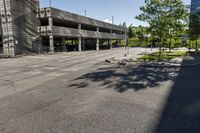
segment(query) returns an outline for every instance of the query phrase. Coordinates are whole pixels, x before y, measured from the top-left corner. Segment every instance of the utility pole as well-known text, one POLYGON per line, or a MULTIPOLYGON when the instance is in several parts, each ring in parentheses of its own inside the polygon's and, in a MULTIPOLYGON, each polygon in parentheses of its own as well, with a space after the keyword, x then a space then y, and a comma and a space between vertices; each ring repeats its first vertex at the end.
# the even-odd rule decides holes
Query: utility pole
POLYGON ((128 39, 127 36, 127 28, 128 27, 124 26, 125 30, 125 55, 123 56, 125 56, 129 55, 129 51, 127 39, 128 39))
POLYGON ((87 14, 87 10, 84 10, 85 16, 86 18, 87 14))
POLYGON ((112 24, 114 24, 114 16, 112 16, 112 24))
POLYGON ((49 0, 49 7, 51 7, 51 0, 49 0))

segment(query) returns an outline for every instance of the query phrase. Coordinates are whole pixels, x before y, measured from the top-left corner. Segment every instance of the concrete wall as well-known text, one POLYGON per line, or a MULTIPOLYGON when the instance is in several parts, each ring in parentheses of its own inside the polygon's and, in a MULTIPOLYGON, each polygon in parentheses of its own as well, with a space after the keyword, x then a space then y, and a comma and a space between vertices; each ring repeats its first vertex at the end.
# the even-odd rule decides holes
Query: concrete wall
MULTIPOLYGON (((71 28, 67 28, 63 27, 53 26, 52 29, 52 35, 56 37, 66 37, 64 36, 69 37, 78 37, 91 38, 108 39, 117 39, 121 40, 124 39, 124 35, 121 35, 113 33, 104 33, 95 31, 81 30, 71 28)), ((50 34, 49 29, 51 28, 47 26, 41 26, 41 35, 44 36, 49 36, 50 34)))

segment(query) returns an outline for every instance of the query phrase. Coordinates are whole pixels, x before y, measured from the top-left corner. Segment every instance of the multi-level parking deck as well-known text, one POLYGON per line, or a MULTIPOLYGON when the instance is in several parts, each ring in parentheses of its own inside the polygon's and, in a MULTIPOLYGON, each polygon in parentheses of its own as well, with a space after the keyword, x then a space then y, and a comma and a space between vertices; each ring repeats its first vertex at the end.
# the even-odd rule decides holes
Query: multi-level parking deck
POLYGON ((41 8, 37 10, 37 17, 40 21, 40 26, 38 27, 38 31, 41 37, 42 37, 42 41, 43 49, 46 45, 48 51, 53 52, 57 50, 64 51, 68 48, 66 44, 70 44, 78 47, 73 47, 79 51, 80 51, 92 48, 97 50, 98 51, 105 42, 106 42, 111 49, 113 46, 113 40, 122 40, 126 38, 125 35, 125 28, 97 20, 72 13, 53 8, 41 8))

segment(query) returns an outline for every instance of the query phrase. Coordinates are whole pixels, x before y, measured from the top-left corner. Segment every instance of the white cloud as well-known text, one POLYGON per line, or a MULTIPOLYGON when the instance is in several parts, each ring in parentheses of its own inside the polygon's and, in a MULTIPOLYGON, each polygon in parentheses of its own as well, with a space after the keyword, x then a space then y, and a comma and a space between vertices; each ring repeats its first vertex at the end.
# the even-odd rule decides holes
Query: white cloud
POLYGON ((111 23, 112 25, 112 20, 108 19, 104 19, 106 20, 102 20, 107 23, 111 23))

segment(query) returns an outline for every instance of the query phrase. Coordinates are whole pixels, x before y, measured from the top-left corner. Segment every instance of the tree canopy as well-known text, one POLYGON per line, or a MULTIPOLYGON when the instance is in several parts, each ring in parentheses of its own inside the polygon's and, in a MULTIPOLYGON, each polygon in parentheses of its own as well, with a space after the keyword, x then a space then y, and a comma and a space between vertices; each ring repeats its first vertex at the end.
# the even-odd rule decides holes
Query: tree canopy
POLYGON ((145 0, 145 5, 140 8, 140 11, 141 9, 142 13, 135 17, 140 20, 147 22, 149 25, 149 31, 155 33, 153 34, 159 38, 160 38, 161 45, 159 46, 161 47, 163 40, 170 36, 170 31, 171 29, 174 33, 175 32, 182 30, 185 26, 185 21, 187 18, 187 9, 186 7, 181 0, 145 0))

